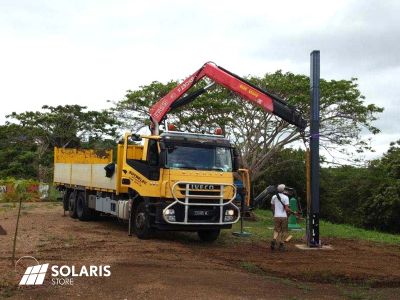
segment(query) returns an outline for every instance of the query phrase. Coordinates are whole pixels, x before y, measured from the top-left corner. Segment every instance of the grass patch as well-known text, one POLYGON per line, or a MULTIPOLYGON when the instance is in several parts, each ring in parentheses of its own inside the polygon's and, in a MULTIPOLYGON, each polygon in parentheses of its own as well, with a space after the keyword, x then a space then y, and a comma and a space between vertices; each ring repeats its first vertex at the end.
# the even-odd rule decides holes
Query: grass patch
MULTIPOLYGON (((324 237, 330 237, 362 240, 380 243, 400 245, 400 234, 393 234, 359 228, 345 224, 335 224, 321 220, 320 223, 320 228, 321 240, 323 241, 324 237)), ((258 221, 245 221, 244 226, 244 230, 253 234, 248 238, 238 238, 232 239, 231 232, 240 231, 240 222, 235 224, 230 232, 225 232, 227 233, 221 236, 225 239, 229 237, 233 243, 240 239, 241 241, 248 240, 252 241, 259 240, 270 240, 273 232, 273 219, 271 211, 267 210, 258 210, 260 209, 254 211, 258 221)), ((290 234, 293 235, 294 239, 300 240, 305 238, 305 221, 301 221, 300 224, 304 230, 300 231, 290 231, 290 234)))
POLYGON ((309 284, 303 283, 299 283, 288 278, 283 278, 274 276, 268 273, 254 263, 245 261, 239 262, 239 266, 247 272, 255 274, 260 275, 269 280, 275 282, 279 282, 288 286, 299 289, 300 290, 305 294, 313 290, 313 289, 309 284))
POLYGON ((16 291, 17 291, 17 287, 15 283, 14 284, 15 273, 13 272, 6 272, 2 273, 2 278, 0 278, 0 298, 8 298, 14 296, 16 291))
POLYGON ((400 234, 393 234, 359 228, 350 225, 344 224, 334 224, 326 221, 322 221, 320 225, 321 236, 332 237, 339 237, 343 238, 364 240, 376 242, 381 243, 396 244, 400 244, 400 234))
POLYGON ((46 203, 45 207, 50 208, 56 208, 62 206, 62 203, 60 202, 50 202, 46 203))
POLYGON ((43 199, 44 201, 57 202, 57 201, 60 202, 59 198, 63 197, 62 196, 62 193, 55 188, 55 186, 51 185, 49 185, 48 195, 47 199, 43 199))
POLYGON ((354 288, 350 289, 342 289, 340 293, 345 299, 356 300, 361 300, 378 299, 374 297, 377 295, 371 296, 373 295, 368 295, 368 290, 364 290, 361 288, 354 288))
POLYGON ((297 282, 296 287, 306 293, 309 292, 313 291, 315 289, 306 284, 302 283, 298 283, 297 282))
POLYGON ((10 210, 11 210, 16 207, 15 202, 14 205, 10 203, 3 203, 5 204, 0 203, 0 213, 2 212, 6 212, 10 210))
MULTIPOLYGON (((15 202, 10 202, 12 203, 0 203, 0 213, 4 213, 15 210, 18 210, 18 206, 19 204, 15 202)), ((33 210, 33 209, 38 207, 39 206, 35 203, 37 202, 31 202, 25 203, 27 202, 23 203, 22 202, 21 210, 21 214, 23 215, 27 215, 29 211, 33 210)), ((56 204, 57 203, 54 203, 54 207, 56 204)))
POLYGON ((239 266, 248 272, 258 274, 262 274, 266 273, 255 264, 250 262, 241 262, 239 266))

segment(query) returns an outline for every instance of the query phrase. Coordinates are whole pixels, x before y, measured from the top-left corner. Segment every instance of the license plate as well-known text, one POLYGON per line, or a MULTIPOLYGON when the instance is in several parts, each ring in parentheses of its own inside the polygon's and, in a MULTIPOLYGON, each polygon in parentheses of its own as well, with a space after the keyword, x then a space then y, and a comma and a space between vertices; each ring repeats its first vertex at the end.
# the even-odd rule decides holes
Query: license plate
POLYGON ((209 211, 199 210, 195 210, 194 212, 193 210, 193 215, 196 216, 208 216, 212 213, 209 211))

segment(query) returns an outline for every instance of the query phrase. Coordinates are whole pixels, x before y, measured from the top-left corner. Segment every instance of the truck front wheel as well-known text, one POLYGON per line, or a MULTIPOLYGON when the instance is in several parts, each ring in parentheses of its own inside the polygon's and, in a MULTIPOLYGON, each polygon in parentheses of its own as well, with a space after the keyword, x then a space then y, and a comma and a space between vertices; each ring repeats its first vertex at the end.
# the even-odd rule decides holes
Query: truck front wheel
POLYGON ((219 237, 220 231, 221 230, 217 229, 215 230, 202 230, 198 231, 198 235, 201 241, 202 240, 204 242, 214 242, 219 237))
POLYGON ((138 238, 143 239, 149 239, 152 233, 152 230, 150 226, 149 217, 144 202, 140 202, 137 206, 135 210, 134 217, 134 226, 135 232, 138 238))

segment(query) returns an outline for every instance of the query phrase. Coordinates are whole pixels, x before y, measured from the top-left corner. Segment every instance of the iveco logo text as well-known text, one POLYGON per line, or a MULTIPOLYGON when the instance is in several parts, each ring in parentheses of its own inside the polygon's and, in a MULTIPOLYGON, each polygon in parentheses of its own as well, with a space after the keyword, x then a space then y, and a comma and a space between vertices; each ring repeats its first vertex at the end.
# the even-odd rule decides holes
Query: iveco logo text
POLYGON ((214 186, 212 185, 196 184, 190 184, 189 187, 191 189, 198 189, 209 190, 213 190, 214 188, 214 186))

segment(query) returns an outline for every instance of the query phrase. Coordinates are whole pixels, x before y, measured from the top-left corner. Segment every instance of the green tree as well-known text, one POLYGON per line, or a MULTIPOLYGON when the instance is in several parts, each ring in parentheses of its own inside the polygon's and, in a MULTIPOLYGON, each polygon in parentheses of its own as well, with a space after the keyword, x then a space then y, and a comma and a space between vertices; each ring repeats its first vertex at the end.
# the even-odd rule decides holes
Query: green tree
MULTIPOLYGON (((277 185, 283 183, 287 186, 295 189, 298 197, 302 201, 301 204, 305 209, 306 199, 306 176, 305 155, 305 151, 301 149, 295 149, 287 148, 275 153, 272 159, 274 163, 267 166, 266 165, 267 171, 262 174, 253 185, 254 195, 255 197, 269 185, 277 185)), ((269 208, 268 204, 267 208, 269 208)))
POLYGON ((394 232, 400 232, 400 225, 399 221, 400 215, 400 141, 391 144, 389 151, 382 158, 369 162, 367 167, 344 166, 333 168, 321 168, 321 217, 334 222, 343 223, 347 223, 368 228, 394 232))
POLYGON ((362 210, 364 217, 364 225, 368 227, 387 231, 400 232, 400 148, 400 139, 399 141, 391 143, 391 146, 387 153, 382 157, 384 158, 372 162, 375 172, 379 175, 380 181, 372 183, 370 187, 374 191, 374 195, 369 198, 362 206, 362 210))
POLYGON ((14 112, 6 117, 15 122, 14 124, 8 121, 6 125, 11 126, 19 126, 27 133, 27 137, 35 147, 35 153, 37 168, 38 178, 44 180, 50 177, 53 152, 53 147, 79 147, 84 143, 91 144, 98 143, 105 138, 116 138, 119 123, 111 113, 106 111, 87 111, 86 107, 78 105, 52 106, 42 106, 42 111, 29 111, 18 114, 14 112))
POLYGON ((321 201, 321 217, 337 223, 347 223, 359 226, 364 226, 364 213, 361 207, 373 196, 375 192, 376 185, 384 179, 373 166, 365 167, 341 166, 332 168, 321 168, 321 175, 320 197, 321 201))
POLYGON ((150 106, 165 95, 171 89, 178 83, 170 80, 166 85, 156 81, 146 86, 142 86, 137 90, 128 90, 124 100, 115 103, 116 106, 114 112, 118 119, 122 121, 125 127, 134 132, 136 132, 145 127, 150 125, 150 120, 147 114, 150 106))
POLYGON ((12 124, 10 125, 6 125, 0 126, 0 178, 10 177, 25 178, 33 178, 37 176, 35 161, 36 163, 36 146, 30 135, 30 130, 26 129, 19 125, 12 124))
POLYGON ((18 114, 14 112, 6 117, 16 121, 23 127, 31 129, 32 134, 39 144, 45 145, 46 148, 50 146, 63 147, 67 147, 73 145, 79 145, 81 141, 89 138, 96 139, 100 139, 104 136, 110 136, 115 137, 118 123, 110 113, 106 111, 85 111, 88 107, 77 105, 53 106, 42 106, 42 111, 29 111, 18 114))

